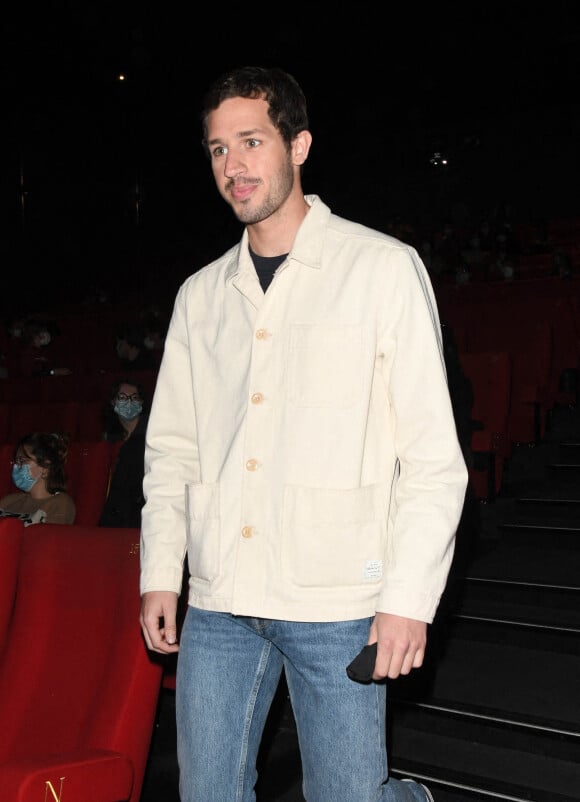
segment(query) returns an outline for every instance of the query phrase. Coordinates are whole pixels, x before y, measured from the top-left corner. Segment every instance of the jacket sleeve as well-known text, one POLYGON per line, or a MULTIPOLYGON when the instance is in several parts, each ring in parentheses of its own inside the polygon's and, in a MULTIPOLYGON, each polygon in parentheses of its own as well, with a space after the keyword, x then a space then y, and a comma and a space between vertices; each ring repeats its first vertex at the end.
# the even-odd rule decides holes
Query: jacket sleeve
POLYGON ((192 376, 188 338, 186 289, 184 284, 178 292, 166 338, 164 352, 154 393, 146 434, 143 489, 145 502, 142 512, 141 535, 141 593, 156 590, 181 592, 183 569, 186 548, 185 486, 199 481, 199 467, 196 420, 192 387, 192 376))
POLYGON ((395 292, 382 328, 383 379, 388 393, 394 424, 394 441, 398 464, 398 475, 393 486, 390 511, 390 534, 385 579, 376 610, 432 622, 452 563, 456 532, 463 508, 467 479, 467 471, 458 439, 447 380, 437 306, 426 270, 414 248, 401 249, 394 254, 395 292))

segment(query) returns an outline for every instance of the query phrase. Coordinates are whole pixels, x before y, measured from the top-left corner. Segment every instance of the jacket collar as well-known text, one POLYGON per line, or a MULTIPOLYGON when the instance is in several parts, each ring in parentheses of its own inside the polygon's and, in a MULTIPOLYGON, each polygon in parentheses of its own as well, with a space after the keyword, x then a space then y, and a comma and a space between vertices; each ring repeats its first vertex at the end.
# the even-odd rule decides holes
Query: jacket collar
MULTIPOLYGON (((315 269, 320 269, 322 265, 322 251, 331 214, 330 208, 323 203, 317 195, 305 195, 305 199, 310 208, 299 228, 289 255, 289 261, 294 260, 308 267, 315 269)), ((225 257, 229 262, 226 267, 225 275, 226 283, 230 283, 236 276, 248 272, 255 274, 249 253, 247 228, 245 228, 240 241, 225 257)))

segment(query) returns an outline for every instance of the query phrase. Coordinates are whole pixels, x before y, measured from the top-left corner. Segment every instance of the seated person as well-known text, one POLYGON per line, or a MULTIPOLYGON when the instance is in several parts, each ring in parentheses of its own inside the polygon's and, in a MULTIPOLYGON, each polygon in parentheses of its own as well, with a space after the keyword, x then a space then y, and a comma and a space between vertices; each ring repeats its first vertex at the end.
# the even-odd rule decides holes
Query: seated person
POLYGON ((66 478, 64 466, 68 450, 69 439, 66 435, 47 433, 30 433, 23 437, 16 447, 12 471, 12 480, 20 492, 9 494, 0 500, 0 516, 21 517, 26 525, 34 523, 74 524, 76 509, 73 499, 66 491, 66 478))
POLYGON ((135 326, 130 326, 118 332, 116 344, 116 350, 122 368, 128 371, 157 370, 158 364, 151 351, 145 344, 145 333, 142 328, 135 326))
POLYGON ((22 332, 22 343, 19 362, 19 375, 24 376, 41 376, 68 375, 72 373, 71 368, 59 365, 57 353, 54 349, 54 337, 60 333, 55 325, 41 319, 33 318, 25 321, 22 332))
POLYGON ((145 437, 148 415, 144 408, 145 398, 142 387, 128 379, 123 379, 113 385, 106 413, 106 427, 103 438, 117 445, 117 455, 112 474, 107 498, 100 516, 99 526, 108 527, 141 527, 141 510, 144 503, 143 488, 145 437))

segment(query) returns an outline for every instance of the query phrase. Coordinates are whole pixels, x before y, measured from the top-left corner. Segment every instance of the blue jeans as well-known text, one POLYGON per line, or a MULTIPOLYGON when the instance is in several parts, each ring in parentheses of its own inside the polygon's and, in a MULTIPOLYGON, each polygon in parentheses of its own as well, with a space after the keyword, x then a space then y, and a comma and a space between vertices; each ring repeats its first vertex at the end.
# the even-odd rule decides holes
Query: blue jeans
POLYGON ((303 793, 307 802, 425 802, 425 795, 418 783, 404 783, 388 776, 386 745, 386 683, 359 684, 347 678, 346 666, 366 643, 372 619, 326 623, 305 623, 252 618, 204 611, 189 606, 181 634, 176 677, 177 744, 180 773, 180 794, 182 802, 255 802, 256 760, 266 719, 284 669, 297 729, 302 763, 303 793))

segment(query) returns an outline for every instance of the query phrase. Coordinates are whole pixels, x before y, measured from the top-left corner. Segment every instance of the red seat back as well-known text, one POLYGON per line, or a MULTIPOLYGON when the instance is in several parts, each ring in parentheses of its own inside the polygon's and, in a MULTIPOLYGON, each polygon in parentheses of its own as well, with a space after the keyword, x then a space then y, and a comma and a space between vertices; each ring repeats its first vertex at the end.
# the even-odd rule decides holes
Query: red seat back
POLYGON ((0 396, 2 400, 9 403, 39 401, 42 399, 42 381, 41 377, 32 377, 10 376, 0 381, 0 396))
POLYGON ((78 373, 72 373, 70 374, 41 377, 42 389, 42 398, 46 401, 81 401, 81 389, 82 383, 78 373))
POLYGON ((508 351, 512 360, 512 389, 509 428, 509 437, 513 443, 537 441, 544 434, 545 418, 549 403, 549 391, 553 359, 553 326, 548 320, 536 318, 526 305, 507 305, 503 307, 499 304, 490 315, 482 317, 471 329, 468 339, 468 352, 475 353, 494 351, 508 351))
POLYGON ((7 443, 9 427, 11 408, 10 402, 0 401, 0 443, 7 443))
POLYGON ((22 534, 24 529, 23 523, 19 520, 11 518, 0 518, 0 656, 6 647, 17 581, 22 534))
POLYGON ((18 492, 12 481, 12 464, 15 448, 15 444, 9 443, 3 443, 0 447, 0 499, 11 493, 18 492))
POLYGON ((34 402, 11 403, 10 415, 6 440, 12 442, 17 442, 25 435, 30 432, 64 432, 74 439, 77 431, 79 412, 79 401, 52 402, 34 401, 34 402))
POLYGON ((470 470, 471 485, 477 498, 489 498, 497 494, 501 487, 505 461, 511 454, 512 445, 509 435, 509 421, 512 385, 512 358, 505 350, 497 352, 467 353, 459 353, 460 363, 465 374, 471 381, 473 392, 472 420, 480 422, 482 428, 472 432, 471 445, 474 454, 487 455, 487 470, 483 470, 479 473, 475 470, 470 470), (489 470, 493 470, 493 476, 489 476, 489 470))
POLYGON ((482 424, 482 428, 472 434, 472 449, 480 451, 499 451, 509 456, 508 429, 512 380, 512 364, 510 355, 505 351, 469 353, 460 353, 459 357, 462 369, 471 382, 473 390, 472 419, 482 424))
POLYGON ((113 451, 110 443, 106 441, 98 441, 82 442, 76 441, 70 444, 65 467, 67 476, 67 490, 74 500, 76 507, 75 524, 87 526, 97 525, 107 495, 112 465, 112 457, 113 451))
POLYGON ((77 439, 81 441, 97 441, 102 439, 103 433, 105 426, 103 415, 104 403, 100 400, 85 401, 80 403, 77 431, 77 439))
POLYGON ((36 526, 23 529, 15 605, 6 650, 0 664, 0 718, 3 727, 0 742, 0 799, 12 802, 57 798, 73 802, 114 802, 139 800, 153 729, 163 667, 147 651, 139 625, 139 531, 135 529, 108 529, 70 525, 44 524, 40 535, 36 526), (48 784, 56 791, 52 796, 48 784))

